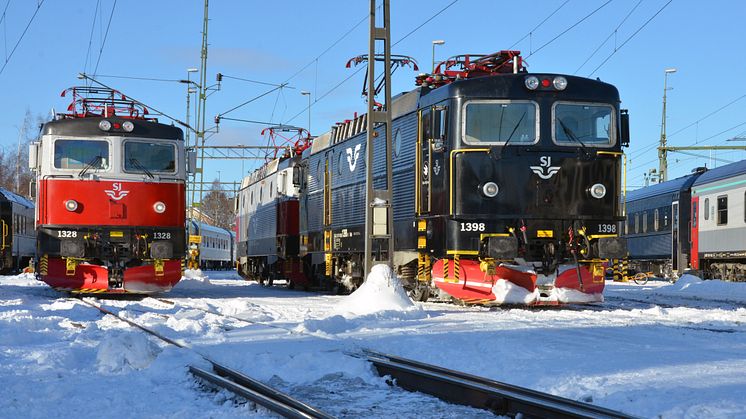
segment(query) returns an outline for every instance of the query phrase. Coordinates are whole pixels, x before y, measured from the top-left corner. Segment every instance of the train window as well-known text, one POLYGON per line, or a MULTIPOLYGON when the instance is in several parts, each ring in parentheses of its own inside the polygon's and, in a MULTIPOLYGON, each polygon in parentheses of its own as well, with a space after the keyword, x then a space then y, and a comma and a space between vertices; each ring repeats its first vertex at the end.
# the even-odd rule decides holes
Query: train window
POLYGON ((660 213, 658 209, 655 209, 654 211, 653 228, 655 232, 659 231, 660 227, 660 213))
POLYGON ((126 141, 124 144, 124 170, 127 172, 135 172, 139 173, 148 172, 165 172, 174 173, 176 170, 176 148, 174 144, 164 143, 157 143, 133 141, 126 141))
POLYGON ((464 141, 468 144, 503 144, 509 142, 513 144, 535 144, 538 140, 538 107, 534 102, 520 101, 469 101, 464 107, 464 118, 463 123, 464 141))
POLYGON ((54 142, 54 167, 58 169, 66 169, 81 170, 88 166, 92 169, 108 169, 109 155, 109 145, 107 141, 77 140, 70 140, 60 139, 54 142))
POLYGON ((271 199, 273 196, 273 184, 274 183, 270 182, 269 189, 269 198, 271 199))
POLYGON ((398 156, 400 152, 402 139, 401 129, 397 129, 394 135, 393 154, 394 158, 398 156))
POLYGON ((710 205, 709 204, 709 198, 705 198, 704 213, 704 218, 705 220, 709 220, 710 205))
POLYGON ((614 145, 613 116, 613 107, 609 105, 559 102, 553 106, 553 139, 555 143, 560 145, 577 146, 581 143, 590 146, 602 147, 614 145))
POLYGON ((728 201, 727 203, 728 198, 726 194, 725 196, 721 196, 717 197, 717 225, 726 225, 728 221, 728 201))
POLYGON ((642 222, 642 231, 643 233, 647 233, 647 228, 648 214, 646 210, 644 213, 643 211, 642 222))
POLYGON ((639 233, 639 213, 635 213, 634 218, 634 233, 637 234, 639 233))

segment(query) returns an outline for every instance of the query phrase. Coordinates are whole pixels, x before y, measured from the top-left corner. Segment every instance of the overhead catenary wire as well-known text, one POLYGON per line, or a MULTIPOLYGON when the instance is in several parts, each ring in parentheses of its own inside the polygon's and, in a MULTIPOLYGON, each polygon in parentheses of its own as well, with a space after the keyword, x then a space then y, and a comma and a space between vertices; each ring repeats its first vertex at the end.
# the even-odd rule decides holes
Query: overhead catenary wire
POLYGON ((36 8, 33 14, 15 45, 11 51, 9 55, 7 55, 5 61, 3 65, 0 69, 0 74, 2 74, 8 63, 17 49, 24 37, 33 22, 45 0, 39 0, 36 8))
POLYGON ((526 58, 528 58, 535 54, 577 26, 581 23, 589 18, 614 0, 608 0, 597 8, 582 18, 547 42, 535 50, 530 53, 526 58))
POLYGON ((661 8, 630 36, 618 47, 615 48, 612 53, 593 70, 587 77, 590 77, 607 62, 612 56, 632 39, 643 29, 656 17, 674 0, 670 0, 661 7, 661 8))
POLYGON ((106 29, 106 31, 101 44, 97 61, 94 70, 93 74, 96 75, 105 45, 107 39, 115 9, 116 8, 117 0, 114 0, 113 4, 106 29))
POLYGON ((607 37, 604 41, 601 42, 598 46, 588 57, 574 72, 576 75, 580 70, 580 69, 586 65, 592 58, 610 39, 616 35, 621 27, 638 7, 639 7, 643 0, 638 0, 638 1, 617 26, 607 37))
POLYGON ((569 0, 565 0, 565 2, 558 7, 525 35, 520 39, 512 44, 508 49, 511 50, 517 45, 525 39, 530 36, 547 21, 553 16, 569 2, 569 0))
MULTIPOLYGON (((429 18, 391 45, 395 46, 410 36, 425 25, 431 21, 436 17, 459 1, 457 0, 453 0, 453 1, 441 9, 429 18)), ((361 66, 351 74, 321 95, 316 98, 312 103, 315 104, 326 97, 363 70, 367 68, 367 66, 361 66)), ((292 121, 304 113, 309 109, 308 104, 307 106, 285 122, 289 122, 292 121)))
MULTIPOLYGON (((4 50, 5 57, 7 60, 7 24, 6 24, 2 26, 4 27, 3 28, 4 50)), ((6 16, 8 8, 10 4, 10 0, 7 0, 5 7, 4 7, 2 16, 0 16, 0 24, 6 23, 5 22, 6 16)))
POLYGON ((95 10, 93 16, 93 20, 90 33, 89 40, 84 66, 83 72, 86 72, 88 69, 89 60, 91 51, 94 32, 98 14, 99 9, 101 0, 97 0, 95 10))

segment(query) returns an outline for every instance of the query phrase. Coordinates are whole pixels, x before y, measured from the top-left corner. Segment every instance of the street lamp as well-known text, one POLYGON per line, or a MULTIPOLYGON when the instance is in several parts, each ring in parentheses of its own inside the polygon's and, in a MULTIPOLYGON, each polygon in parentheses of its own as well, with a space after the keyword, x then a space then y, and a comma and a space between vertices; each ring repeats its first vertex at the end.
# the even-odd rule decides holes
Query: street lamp
POLYGON ((667 152, 665 148, 667 143, 666 138, 666 113, 667 91, 669 89, 667 86, 667 76, 676 72, 677 68, 668 68, 664 70, 664 85, 662 107, 662 117, 660 141, 659 152, 659 168, 658 177, 659 183, 664 182, 668 179, 667 168, 667 152))
POLYGON ((445 44, 445 40, 433 40, 432 43, 432 68, 433 68, 432 72, 436 71, 435 70, 436 65, 435 60, 435 46, 437 45, 441 45, 445 44))
MULTIPOLYGON (((191 73, 197 72, 199 70, 196 68, 187 68, 187 79, 186 81, 187 85, 186 108, 186 124, 191 127, 190 120, 190 97, 192 93, 197 91, 190 86, 192 83, 190 79, 191 73)), ((185 143, 187 148, 189 147, 190 137, 190 133, 188 128, 186 131, 185 143)))
POLYGON ((309 137, 311 134, 311 92, 309 91, 301 91, 300 94, 308 97, 308 127, 309 137))

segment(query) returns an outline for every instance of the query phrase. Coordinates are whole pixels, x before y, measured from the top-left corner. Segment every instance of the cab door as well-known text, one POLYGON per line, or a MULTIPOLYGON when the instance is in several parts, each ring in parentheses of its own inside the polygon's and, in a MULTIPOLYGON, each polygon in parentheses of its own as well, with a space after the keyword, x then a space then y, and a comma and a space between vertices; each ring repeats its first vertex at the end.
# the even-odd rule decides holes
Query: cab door
POLYGON ((671 213, 672 242, 672 268, 674 272, 679 272, 679 262, 681 254, 681 250, 679 230, 679 201, 673 201, 671 209, 671 213))
POLYGON ((416 157, 416 180, 415 184, 416 192, 416 211, 417 215, 425 215, 430 213, 431 207, 431 194, 432 190, 431 177, 431 151, 430 142, 432 127, 432 114, 431 109, 424 109, 419 111, 418 126, 418 133, 416 157))

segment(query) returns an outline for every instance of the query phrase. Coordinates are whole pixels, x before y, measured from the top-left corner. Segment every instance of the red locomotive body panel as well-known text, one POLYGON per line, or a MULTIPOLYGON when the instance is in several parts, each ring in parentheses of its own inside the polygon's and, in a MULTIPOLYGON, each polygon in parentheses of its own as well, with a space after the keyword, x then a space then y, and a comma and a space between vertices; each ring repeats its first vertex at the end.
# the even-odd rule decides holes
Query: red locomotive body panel
POLYGON ((39 225, 78 225, 139 226, 184 227, 185 217, 185 187, 183 183, 155 183, 124 181, 98 180, 84 181, 55 179, 39 181, 39 225), (79 207, 74 211, 69 211, 64 207, 67 200, 75 200, 79 207), (162 202, 166 208, 163 213, 157 213, 154 209, 155 202, 162 202))

